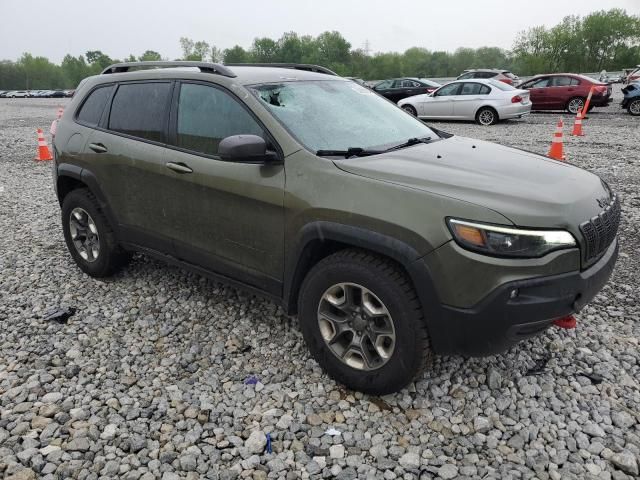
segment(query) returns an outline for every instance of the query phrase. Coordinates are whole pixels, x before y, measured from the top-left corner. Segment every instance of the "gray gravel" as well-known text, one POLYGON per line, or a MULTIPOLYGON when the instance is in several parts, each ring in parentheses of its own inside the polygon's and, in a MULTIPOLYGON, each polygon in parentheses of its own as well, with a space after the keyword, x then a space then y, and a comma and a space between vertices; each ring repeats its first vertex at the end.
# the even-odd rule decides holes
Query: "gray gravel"
MULTIPOLYGON (((567 159, 602 176, 622 195, 624 220, 620 231, 621 255, 611 282, 580 315, 576 331, 553 329, 498 356, 481 359, 439 358, 423 377, 399 394, 376 398, 345 390, 327 377, 309 357, 294 323, 273 303, 140 256, 117 277, 99 282, 80 273, 65 250, 48 163, 35 163, 36 127, 48 129, 59 102, 45 99, 0 100, 0 463, 0 474, 12 479, 55 478, 193 479, 282 478, 392 479, 396 478, 621 479, 637 477, 640 460, 640 329, 638 304, 640 205, 639 119, 622 112, 616 104, 593 112, 585 123, 586 138, 566 138, 567 159), (55 306, 74 306, 79 310, 66 324, 44 323, 41 315, 55 306), (527 375, 527 371, 548 355, 550 359, 541 375, 527 375), (268 433, 273 453, 266 453, 268 433), (258 383, 244 385, 252 375, 258 383)), ((540 114, 488 128, 468 123, 434 124, 453 133, 495 141, 543 153, 548 149, 558 114, 540 114)))

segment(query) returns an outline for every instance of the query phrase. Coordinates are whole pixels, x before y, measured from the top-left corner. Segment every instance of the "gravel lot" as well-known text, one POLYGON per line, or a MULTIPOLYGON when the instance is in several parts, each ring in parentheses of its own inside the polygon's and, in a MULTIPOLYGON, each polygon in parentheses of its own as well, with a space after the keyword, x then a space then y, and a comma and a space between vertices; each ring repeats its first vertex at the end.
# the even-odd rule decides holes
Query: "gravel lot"
MULTIPOLYGON (((399 394, 378 398, 347 391, 327 377, 310 358, 295 324, 274 304, 139 255, 119 276, 104 282, 82 275, 65 249, 51 177, 51 164, 34 162, 37 126, 47 131, 60 101, 51 99, 0 99, 0 475, 13 479, 96 478, 153 479, 214 478, 359 478, 612 479, 637 478, 640 461, 640 309, 638 305, 640 206, 639 120, 619 109, 619 86, 615 86, 616 100, 609 108, 595 110, 585 122, 586 138, 565 137, 568 160, 601 175, 622 196, 624 217, 620 232, 621 254, 613 278, 597 298, 579 315, 577 330, 550 329, 546 334, 519 345, 503 355, 480 359, 439 358, 424 377, 399 394), (72 306, 78 309, 66 324, 42 321, 43 313, 56 306, 72 306), (272 453, 266 453, 266 432, 270 435, 272 453)), ((433 124, 447 131, 546 153, 559 114, 541 114, 487 128, 468 123, 433 124)))

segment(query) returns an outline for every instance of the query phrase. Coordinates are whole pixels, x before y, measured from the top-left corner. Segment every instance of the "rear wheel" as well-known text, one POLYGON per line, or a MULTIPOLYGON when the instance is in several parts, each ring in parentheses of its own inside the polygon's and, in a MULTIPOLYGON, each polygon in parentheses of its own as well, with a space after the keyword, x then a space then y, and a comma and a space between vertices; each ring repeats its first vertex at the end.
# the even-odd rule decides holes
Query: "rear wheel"
POLYGON ((482 107, 476 114, 476 122, 480 125, 487 126, 492 125, 498 122, 499 118, 497 112, 493 108, 489 107, 482 107))
POLYGON ((81 270, 93 277, 104 277, 109 276, 116 272, 128 262, 130 255, 119 246, 116 240, 115 235, 107 219, 93 194, 87 189, 75 189, 65 196, 62 205, 62 223, 65 240, 70 253, 81 270))
POLYGON ((398 391, 414 379, 424 369, 430 350, 428 336, 421 306, 411 282, 397 264, 384 258, 364 251, 351 249, 341 251, 324 259, 314 266, 305 279, 301 288, 299 299, 299 317, 301 329, 307 345, 311 353, 325 371, 336 380, 352 389, 379 395, 398 391))
POLYGON ((640 114, 640 99, 638 99, 633 101, 628 105, 627 109, 630 114, 634 116, 639 116, 640 114))
POLYGON ((415 108, 412 105, 406 104, 401 107, 401 108, 413 116, 417 116, 417 112, 415 108))
POLYGON ((579 110, 583 108, 585 104, 585 102, 584 98, 580 97, 574 97, 568 101, 566 108, 569 113, 573 114, 577 114, 579 110))

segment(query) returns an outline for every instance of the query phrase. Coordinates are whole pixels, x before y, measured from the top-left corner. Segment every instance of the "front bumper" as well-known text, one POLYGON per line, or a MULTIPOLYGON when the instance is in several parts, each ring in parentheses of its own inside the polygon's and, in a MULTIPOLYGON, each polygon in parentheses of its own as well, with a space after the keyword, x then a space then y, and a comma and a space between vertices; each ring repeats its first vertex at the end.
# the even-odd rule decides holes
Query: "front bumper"
POLYGON ((427 307, 427 315, 433 350, 440 354, 459 354, 471 356, 482 356, 500 353, 522 340, 540 333, 550 326, 555 319, 580 311, 604 286, 612 273, 618 254, 617 238, 598 261, 586 270, 520 280, 504 283, 471 308, 457 308, 441 304, 440 313, 430 317, 427 307))

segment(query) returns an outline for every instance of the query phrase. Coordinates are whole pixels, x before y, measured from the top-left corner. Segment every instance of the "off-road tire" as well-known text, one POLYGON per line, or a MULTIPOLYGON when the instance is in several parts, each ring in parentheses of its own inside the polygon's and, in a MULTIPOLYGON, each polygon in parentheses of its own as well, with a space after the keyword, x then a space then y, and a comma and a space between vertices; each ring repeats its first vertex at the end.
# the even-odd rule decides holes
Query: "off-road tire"
POLYGON ((64 236, 69 252, 80 269, 90 276, 98 278, 111 276, 127 264, 131 255, 118 244, 113 229, 95 197, 87 188, 73 190, 66 195, 62 203, 62 223, 64 236), (77 208, 81 208, 90 215, 98 231, 99 243, 99 252, 95 260, 90 262, 82 258, 72 239, 70 224, 70 218, 72 211, 77 208))
POLYGON ((381 395, 395 392, 406 386, 425 370, 431 355, 429 337, 422 307, 411 281, 398 264, 384 257, 357 249, 346 249, 329 256, 317 263, 304 278, 298 300, 299 322, 306 343, 312 355, 326 372, 337 381, 352 389, 371 394, 381 395), (322 335, 318 320, 318 309, 324 294, 335 284, 350 282, 365 287, 380 299, 389 312, 395 329, 395 347, 385 364, 375 370, 362 370, 353 368, 342 361, 330 348, 322 335))

